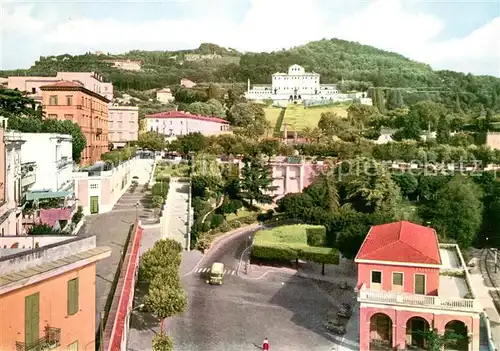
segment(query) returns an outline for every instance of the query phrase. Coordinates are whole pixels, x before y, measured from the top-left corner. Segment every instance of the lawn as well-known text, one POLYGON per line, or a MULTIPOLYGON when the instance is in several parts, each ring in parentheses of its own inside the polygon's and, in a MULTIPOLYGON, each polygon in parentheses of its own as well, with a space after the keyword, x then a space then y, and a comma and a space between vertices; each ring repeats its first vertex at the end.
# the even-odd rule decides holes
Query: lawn
POLYGON ((275 127, 281 111, 281 108, 275 107, 265 107, 263 108, 266 116, 266 119, 270 122, 271 128, 271 130, 274 130, 275 127))
MULTIPOLYGON (((322 113, 327 112, 333 112, 337 114, 342 117, 347 117, 347 111, 346 107, 342 106, 333 106, 311 107, 306 108, 302 105, 297 105, 291 104, 287 106, 284 119, 281 130, 283 130, 285 123, 289 125, 289 130, 302 130, 306 127, 312 128, 316 127, 320 119, 322 113)), ((276 120, 275 119, 274 124, 275 126, 276 120)))
POLYGON ((185 164, 172 164, 165 161, 158 161, 155 170, 155 180, 167 177, 187 177, 189 170, 189 165, 185 164))
POLYGON ((256 233, 254 238, 252 256, 258 259, 269 261, 287 261, 296 260, 300 258, 309 261, 320 263, 338 264, 339 256, 337 250, 320 245, 325 242, 325 229, 323 226, 303 225, 288 225, 278 227, 271 229, 261 230, 256 233), (315 244, 314 246, 309 244, 315 244))
POLYGON ((240 218, 249 216, 255 214, 255 212, 252 212, 246 209, 241 209, 239 210, 238 210, 237 214, 232 213, 227 216, 226 219, 228 221, 240 218))

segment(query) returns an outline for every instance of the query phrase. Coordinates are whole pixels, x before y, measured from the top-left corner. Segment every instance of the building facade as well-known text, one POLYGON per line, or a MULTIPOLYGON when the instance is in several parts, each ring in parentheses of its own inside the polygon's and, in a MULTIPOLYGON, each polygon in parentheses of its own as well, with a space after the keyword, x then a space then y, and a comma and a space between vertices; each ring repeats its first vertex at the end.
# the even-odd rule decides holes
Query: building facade
POLYGON ((182 78, 180 81, 180 86, 183 87, 188 88, 192 88, 196 86, 197 84, 194 82, 186 78, 182 78))
POLYGON ((0 335, 0 350, 95 350, 96 282, 96 262, 110 256, 111 249, 107 247, 96 247, 95 236, 79 237, 55 236, 30 237, 0 238, 0 316, 2 328, 0 335))
POLYGON ((140 71, 142 66, 142 62, 137 60, 121 59, 123 60, 113 60, 107 61, 113 63, 113 67, 123 70, 136 71, 140 71))
POLYGON ((42 94, 40 87, 63 80, 76 82, 89 90, 99 94, 111 101, 113 98, 113 87, 112 83, 103 82, 102 77, 95 72, 58 72, 55 77, 27 76, 14 76, 8 77, 7 87, 10 89, 18 89, 19 91, 28 92, 28 96, 41 103, 42 101, 42 94))
POLYGON ((170 89, 169 88, 165 88, 156 92, 156 99, 160 102, 166 104, 170 103, 171 102, 175 99, 170 89))
POLYGON ((464 351, 478 351, 479 347, 481 305, 475 295, 466 266, 458 246, 453 244, 439 244, 435 230, 409 222, 403 221, 374 226, 370 230, 355 259, 358 267, 358 301, 360 305, 359 322, 360 350, 377 350, 384 348, 404 350, 410 348, 425 349, 429 346, 424 334, 433 331, 439 335, 453 333, 459 337, 447 341, 445 349, 464 351))
POLYGON ((306 72, 303 67, 295 64, 289 67, 287 73, 278 72, 273 74, 271 78, 271 84, 253 84, 248 80, 247 91, 245 95, 246 99, 256 101, 271 100, 278 105, 285 105, 291 102, 302 102, 307 105, 326 103, 331 103, 354 100, 358 100, 364 104, 372 104, 371 99, 367 98, 367 93, 356 93, 344 94, 340 92, 335 84, 320 84, 320 74, 313 72, 306 72))
POLYGON ((109 212, 131 184, 134 168, 139 161, 136 157, 115 167, 111 168, 103 164, 90 167, 79 171, 72 174, 75 184, 75 193, 80 205, 83 209, 84 215, 109 212))
POLYGON ((70 120, 79 125, 86 139, 87 144, 81 155, 80 163, 83 165, 89 165, 99 161, 102 154, 108 152, 108 104, 110 101, 103 96, 88 89, 78 83, 66 81, 60 81, 55 83, 41 87, 42 95, 42 105, 46 118, 61 120, 70 120))
POLYGON ((171 138, 197 132, 207 136, 216 135, 232 132, 228 121, 220 118, 212 117, 207 117, 186 113, 182 111, 169 111, 146 116, 146 131, 155 131, 165 135, 166 138, 171 138))
POLYGON ((116 104, 112 104, 109 108, 108 137, 109 141, 113 143, 115 147, 123 147, 128 142, 138 140, 139 122, 139 116, 138 107, 132 106, 119 106, 116 104))
POLYGON ((6 173, 5 171, 5 198, 7 205, 7 210, 4 216, 6 216, 8 231, 4 234, 17 235, 22 234, 22 194, 21 187, 22 183, 21 168, 21 148, 25 141, 22 137, 21 133, 14 131, 9 131, 4 133, 5 154, 6 173))
POLYGON ((72 139, 71 135, 58 134, 52 133, 21 133, 22 137, 25 141, 22 145, 21 150, 22 168, 25 168, 23 173, 23 189, 25 192, 34 191, 48 191, 52 192, 67 191, 73 192, 73 185, 72 174, 73 170, 72 147, 72 139), (44 153, 39 151, 44 149, 44 153), (31 179, 35 180, 31 183, 31 179))

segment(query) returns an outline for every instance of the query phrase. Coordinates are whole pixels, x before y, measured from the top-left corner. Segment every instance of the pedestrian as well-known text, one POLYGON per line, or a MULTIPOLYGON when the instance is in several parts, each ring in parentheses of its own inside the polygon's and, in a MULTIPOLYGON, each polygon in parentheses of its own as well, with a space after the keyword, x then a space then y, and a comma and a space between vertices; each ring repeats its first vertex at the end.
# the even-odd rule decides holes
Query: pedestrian
POLYGON ((264 338, 263 344, 263 348, 261 349, 265 350, 269 350, 269 343, 267 338, 264 338))

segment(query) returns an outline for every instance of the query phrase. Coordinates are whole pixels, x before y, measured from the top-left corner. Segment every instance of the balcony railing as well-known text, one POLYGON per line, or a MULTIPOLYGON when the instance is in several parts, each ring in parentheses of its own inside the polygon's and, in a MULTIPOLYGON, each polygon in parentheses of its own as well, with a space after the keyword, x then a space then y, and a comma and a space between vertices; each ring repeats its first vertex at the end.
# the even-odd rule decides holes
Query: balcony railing
POLYGON ((52 350, 57 348, 61 345, 60 342, 60 337, 61 329, 48 326, 45 326, 45 334, 43 337, 32 343, 28 344, 24 342, 16 342, 16 351, 41 351, 52 350))
POLYGON ((72 163, 72 160, 66 156, 65 156, 56 162, 57 166, 58 169, 62 168, 72 163))
POLYGON ((475 299, 455 298, 443 298, 439 296, 422 295, 405 293, 378 291, 367 289, 364 284, 358 292, 358 302, 367 302, 399 305, 414 306, 418 306, 435 309, 452 310, 477 311, 482 311, 479 301, 475 299))
POLYGON ((23 187, 31 185, 35 183, 36 181, 36 176, 34 173, 30 173, 22 176, 21 182, 21 186, 23 187))
POLYGON ((96 133, 97 135, 101 135, 103 133, 103 129, 101 128, 96 128, 96 133))

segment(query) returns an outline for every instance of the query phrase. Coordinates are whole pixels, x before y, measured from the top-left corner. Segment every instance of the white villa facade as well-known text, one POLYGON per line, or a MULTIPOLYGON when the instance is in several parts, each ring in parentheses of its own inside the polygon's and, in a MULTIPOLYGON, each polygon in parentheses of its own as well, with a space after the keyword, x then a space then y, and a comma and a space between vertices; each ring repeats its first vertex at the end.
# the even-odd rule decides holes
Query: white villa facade
POLYGON ((306 72, 302 66, 296 64, 288 67, 288 73, 274 73, 272 76, 272 84, 268 85, 258 84, 252 85, 249 79, 246 94, 247 100, 260 101, 271 99, 275 105, 285 105, 291 102, 318 102, 325 101, 338 102, 351 100, 358 97, 362 103, 371 105, 371 99, 366 98, 366 93, 347 94, 340 93, 336 84, 320 84, 320 74, 313 72, 306 72))

